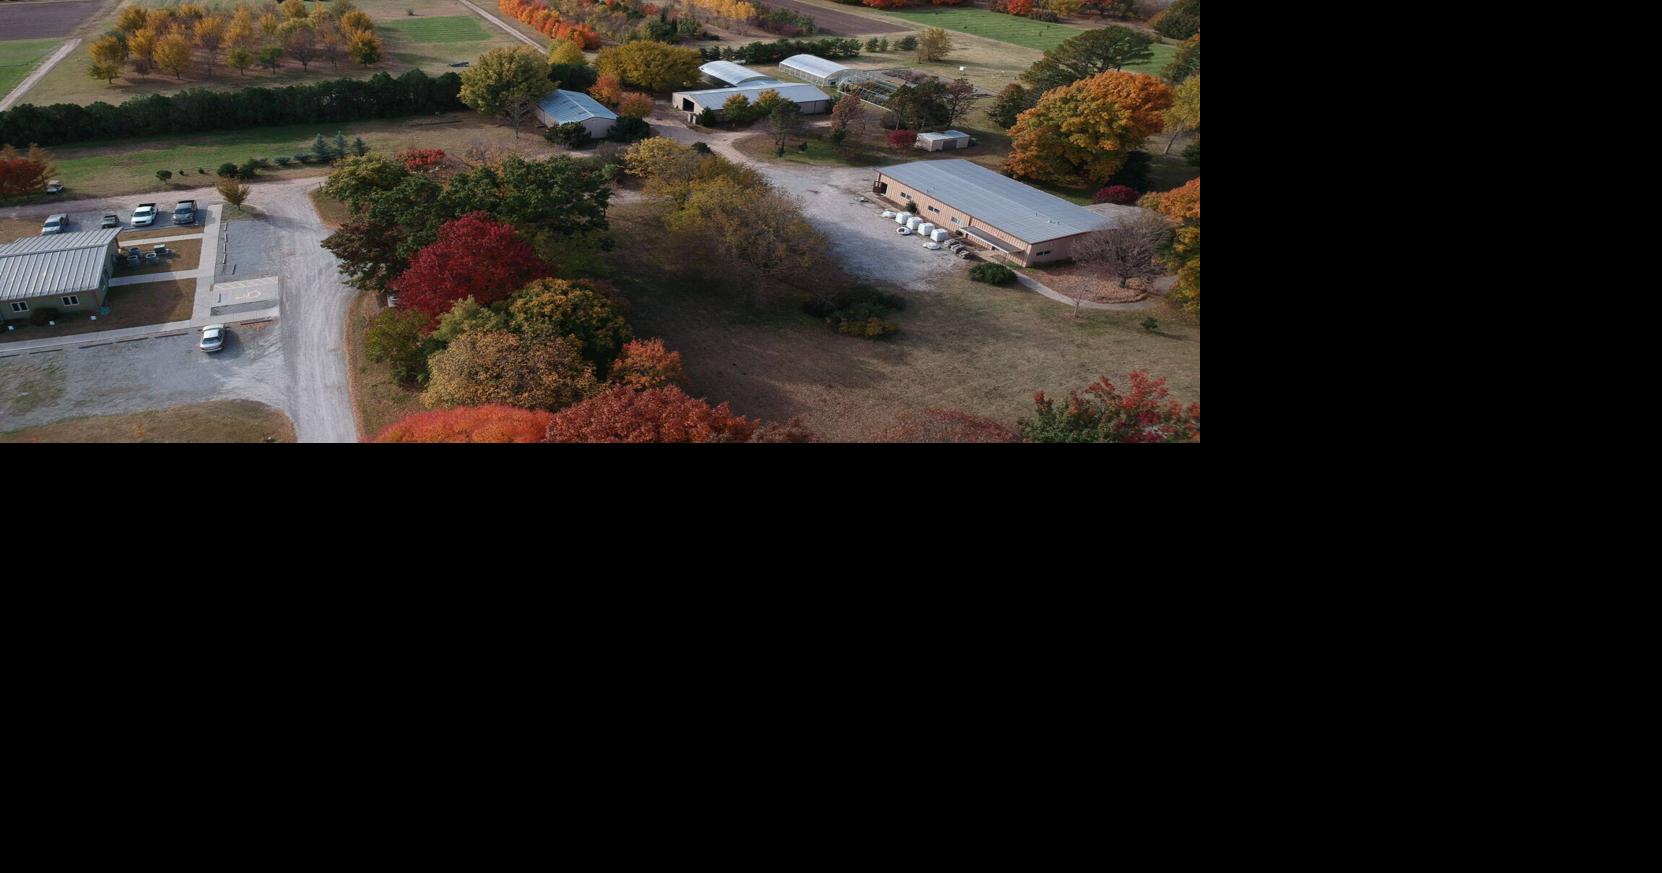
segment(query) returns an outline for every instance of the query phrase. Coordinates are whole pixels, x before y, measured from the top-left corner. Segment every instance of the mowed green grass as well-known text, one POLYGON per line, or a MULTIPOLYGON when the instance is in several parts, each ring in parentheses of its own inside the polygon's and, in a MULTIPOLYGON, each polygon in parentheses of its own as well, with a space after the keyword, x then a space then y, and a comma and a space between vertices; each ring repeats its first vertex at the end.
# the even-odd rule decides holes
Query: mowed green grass
POLYGON ((444 16, 433 18, 419 18, 413 17, 379 22, 380 29, 394 32, 411 42, 436 44, 480 41, 488 39, 490 35, 483 30, 476 16, 444 16))
POLYGON ((56 38, 0 41, 0 97, 5 96, 33 71, 36 66, 63 41, 56 38))
MULTIPOLYGON (((1041 51, 1052 49, 1064 41, 1088 30, 1070 25, 1047 23, 979 9, 919 9, 915 10, 881 10, 882 14, 905 19, 923 27, 937 27, 1012 44, 1041 51)), ((1174 46, 1157 43, 1153 47, 1153 58, 1149 61, 1126 67, 1127 71, 1157 75, 1170 61, 1176 50, 1174 46)), ((953 62, 949 55, 947 63, 953 62)))

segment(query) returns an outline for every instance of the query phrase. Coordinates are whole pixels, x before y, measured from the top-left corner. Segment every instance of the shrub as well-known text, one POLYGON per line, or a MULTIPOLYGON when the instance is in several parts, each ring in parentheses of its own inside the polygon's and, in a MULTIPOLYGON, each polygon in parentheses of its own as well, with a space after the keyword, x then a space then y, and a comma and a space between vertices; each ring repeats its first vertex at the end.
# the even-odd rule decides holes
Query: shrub
POLYGON ((1016 274, 1010 269, 1002 264, 984 263, 971 268, 970 278, 975 281, 995 285, 1005 285, 1015 280, 1016 274))
POLYGON ((919 209, 915 201, 908 200, 906 205, 909 213, 914 215, 919 213, 919 209))
POLYGON ((407 383, 425 382, 427 377, 426 357, 429 351, 422 337, 431 320, 423 313, 412 309, 396 308, 386 310, 375 317, 365 334, 365 354, 371 361, 389 363, 395 379, 407 383))
POLYGON ((275 160, 279 167, 288 167, 293 163, 293 159, 288 156, 278 156, 275 160))
POLYGON ((163 169, 156 172, 155 174, 159 181, 166 183, 172 178, 173 174, 170 170, 163 169))
POLYGON ((221 164, 218 168, 216 173, 219 177, 226 178, 235 178, 238 174, 238 168, 236 164, 228 161, 221 164))
POLYGON ((591 133, 579 122, 568 122, 546 129, 544 133, 545 139, 552 143, 557 143, 573 149, 583 148, 591 144, 593 139, 591 133))
POLYGON ((614 124, 607 138, 617 142, 634 142, 651 136, 650 124, 641 118, 620 117, 614 124))
POLYGON ((60 311, 52 306, 35 308, 31 310, 30 319, 31 324, 38 326, 46 325, 48 322, 60 319, 60 311))
POLYGON ((1108 203, 1122 205, 1134 204, 1140 196, 1136 190, 1124 185, 1111 185, 1098 190, 1093 196, 1093 203, 1108 203))
POLYGON ((302 164, 309 164, 313 162, 314 156, 309 153, 301 153, 293 155, 293 160, 294 160, 302 164))
POLYGON ((702 141, 694 143, 693 147, 694 151, 700 154, 711 154, 712 150, 708 144, 702 141))
POLYGON ((887 136, 888 145, 893 148, 903 150, 913 148, 918 135, 918 130, 902 128, 891 132, 887 136))
POLYGON ((842 334, 875 339, 895 333, 899 325, 885 317, 905 308, 906 303, 903 298, 863 286, 855 287, 828 297, 811 299, 803 304, 803 311, 810 316, 823 319, 827 325, 842 334))
POLYGON ((918 40, 915 35, 909 35, 899 40, 896 45, 899 51, 912 51, 917 48, 918 40))
POLYGON ((244 179, 252 179, 256 177, 259 169, 259 165, 254 158, 250 158, 243 163, 236 171, 237 177, 244 179))

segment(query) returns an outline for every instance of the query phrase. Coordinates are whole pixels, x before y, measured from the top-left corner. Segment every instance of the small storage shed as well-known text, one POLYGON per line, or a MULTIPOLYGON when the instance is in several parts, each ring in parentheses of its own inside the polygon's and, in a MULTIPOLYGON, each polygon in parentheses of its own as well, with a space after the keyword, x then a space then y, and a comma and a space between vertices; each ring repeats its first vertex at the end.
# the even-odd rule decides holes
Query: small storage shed
POLYGON ((785 59, 779 65, 781 73, 815 85, 830 86, 853 71, 846 66, 809 54, 798 54, 785 59))
POLYGON ((913 147, 932 152, 946 150, 968 148, 971 144, 971 138, 969 134, 955 130, 925 133, 919 135, 913 147))
POLYGON ((557 90, 537 104, 535 113, 542 124, 550 128, 573 122, 580 123, 596 139, 604 138, 610 131, 619 116, 584 93, 562 90, 557 90))

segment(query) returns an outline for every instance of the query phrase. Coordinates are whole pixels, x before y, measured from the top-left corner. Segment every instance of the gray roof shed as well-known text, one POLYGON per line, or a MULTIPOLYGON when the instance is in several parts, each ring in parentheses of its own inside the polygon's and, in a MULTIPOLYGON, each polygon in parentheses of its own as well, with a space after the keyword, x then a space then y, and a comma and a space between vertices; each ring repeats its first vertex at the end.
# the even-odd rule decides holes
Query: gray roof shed
POLYGON ((0 246, 0 300, 20 300, 55 294, 69 294, 93 291, 101 287, 109 260, 110 247, 122 229, 113 228, 26 238, 0 246))

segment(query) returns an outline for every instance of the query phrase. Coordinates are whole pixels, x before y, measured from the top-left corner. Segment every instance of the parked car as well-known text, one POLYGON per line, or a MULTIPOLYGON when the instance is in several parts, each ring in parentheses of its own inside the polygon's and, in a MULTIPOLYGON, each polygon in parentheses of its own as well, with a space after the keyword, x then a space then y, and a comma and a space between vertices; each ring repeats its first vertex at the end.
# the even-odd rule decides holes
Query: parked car
POLYGON ((178 225, 190 225, 195 223, 196 217, 196 205, 194 200, 185 200, 177 203, 173 213, 173 224, 178 225))
POLYGON ((114 228, 120 226, 120 220, 118 215, 114 213, 110 213, 103 216, 100 226, 102 228, 114 228))
POLYGON ((61 181, 55 179, 49 181, 45 189, 45 193, 52 194, 60 193, 65 190, 61 181))
POLYGON ((132 224, 136 227, 142 227, 152 225, 157 216, 157 208, 155 203, 145 203, 139 205, 135 210, 132 217, 132 224))
POLYGON ((202 351, 211 353, 222 350, 228 332, 224 325, 217 324, 202 327, 202 336, 199 347, 202 351))
POLYGON ((41 235, 61 233, 65 231, 67 227, 67 215, 63 214, 54 214, 47 217, 42 227, 41 235))

